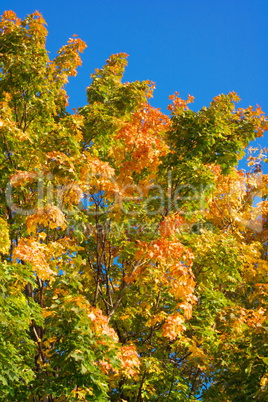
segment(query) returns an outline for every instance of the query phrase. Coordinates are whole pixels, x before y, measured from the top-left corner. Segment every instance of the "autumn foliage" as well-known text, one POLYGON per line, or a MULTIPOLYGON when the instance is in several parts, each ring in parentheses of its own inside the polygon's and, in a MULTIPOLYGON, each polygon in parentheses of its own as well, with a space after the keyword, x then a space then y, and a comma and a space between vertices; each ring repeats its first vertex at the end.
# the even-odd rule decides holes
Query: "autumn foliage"
POLYGON ((122 82, 127 57, 124 53, 112 55, 103 68, 95 71, 87 91, 87 104, 72 113, 67 112, 68 98, 65 87, 70 77, 76 75, 85 43, 74 35, 59 51, 54 60, 50 60, 45 45, 47 31, 43 17, 37 11, 21 21, 12 11, 5 11, 0 21, 0 148, 0 189, 0 292, 0 400, 13 402, 78 401, 264 401, 268 399, 267 350, 267 292, 268 176, 262 172, 267 159, 264 149, 248 148, 248 170, 238 170, 237 165, 250 141, 263 135, 268 127, 267 119, 260 107, 237 108, 238 96, 233 92, 215 97, 209 106, 195 112, 188 107, 195 98, 181 99, 178 93, 170 96, 169 116, 151 106, 147 100, 153 95, 154 84, 148 81, 122 82))

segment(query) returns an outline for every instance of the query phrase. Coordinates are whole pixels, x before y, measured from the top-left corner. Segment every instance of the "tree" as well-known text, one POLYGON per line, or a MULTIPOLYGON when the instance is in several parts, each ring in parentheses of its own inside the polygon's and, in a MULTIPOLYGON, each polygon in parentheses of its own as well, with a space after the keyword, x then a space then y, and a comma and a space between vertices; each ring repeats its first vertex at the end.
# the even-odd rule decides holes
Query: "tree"
POLYGON ((103 68, 95 71, 87 91, 87 104, 71 114, 67 112, 68 98, 65 85, 81 63, 79 54, 87 45, 75 36, 60 49, 56 58, 50 61, 45 46, 47 32, 43 18, 37 11, 21 21, 12 11, 5 11, 1 20, 0 52, 1 56, 0 100, 1 106, 0 135, 1 156, 0 249, 1 254, 0 365, 1 401, 198 401, 265 401, 268 394, 266 327, 267 319, 267 248, 268 176, 262 172, 262 164, 266 162, 265 150, 250 149, 248 172, 235 168, 250 140, 262 135, 267 128, 267 121, 260 107, 236 108, 239 97, 234 93, 216 96, 208 107, 196 112, 189 109, 190 96, 185 102, 177 93, 171 96, 170 117, 148 104, 155 85, 149 82, 122 83, 127 55, 122 53, 111 56, 103 68), (256 195, 262 200, 256 206, 256 195))

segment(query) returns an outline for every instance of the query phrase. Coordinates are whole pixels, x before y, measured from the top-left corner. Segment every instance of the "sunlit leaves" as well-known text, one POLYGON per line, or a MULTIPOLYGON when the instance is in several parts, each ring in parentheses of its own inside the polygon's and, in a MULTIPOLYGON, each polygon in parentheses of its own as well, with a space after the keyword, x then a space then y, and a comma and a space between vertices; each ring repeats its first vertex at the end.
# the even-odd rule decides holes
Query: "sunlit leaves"
POLYGON ((12 11, 5 11, 1 19, 0 138, 1 189, 0 194, 1 263, 0 272, 0 366, 1 400, 8 401, 138 401, 186 401, 251 400, 262 401, 267 399, 267 288, 268 180, 262 169, 267 157, 267 150, 249 149, 249 172, 239 171, 234 167, 250 140, 263 134, 267 127, 267 120, 260 107, 235 108, 239 98, 235 92, 215 97, 209 106, 197 112, 190 109, 193 96, 184 101, 177 93, 171 96, 170 117, 149 105, 148 100, 153 94, 154 84, 148 81, 122 82, 127 60, 126 53, 113 54, 103 67, 92 74, 92 81, 87 90, 87 104, 70 114, 66 109, 68 98, 65 87, 70 76, 75 76, 81 63, 80 54, 87 46, 75 34, 59 51, 55 59, 51 61, 45 48, 46 30, 45 21, 38 11, 21 21, 12 11))
POLYGON ((48 227, 51 229, 66 229, 66 222, 65 217, 61 210, 57 207, 53 205, 47 205, 44 209, 38 210, 36 213, 29 216, 26 223, 29 234, 36 232, 39 227, 43 227, 44 228, 48 227))
POLYGON ((15 260, 18 260, 26 263, 29 262, 34 270, 41 279, 50 279, 55 273, 50 267, 48 261, 48 255, 47 255, 49 251, 46 245, 40 243, 30 238, 24 238, 19 241, 18 245, 15 249, 13 256, 15 260))
POLYGON ((0 252, 3 253, 7 254, 9 250, 10 244, 10 240, 9 236, 8 225, 6 221, 4 219, 0 218, 0 230, 1 234, 0 243, 0 252))

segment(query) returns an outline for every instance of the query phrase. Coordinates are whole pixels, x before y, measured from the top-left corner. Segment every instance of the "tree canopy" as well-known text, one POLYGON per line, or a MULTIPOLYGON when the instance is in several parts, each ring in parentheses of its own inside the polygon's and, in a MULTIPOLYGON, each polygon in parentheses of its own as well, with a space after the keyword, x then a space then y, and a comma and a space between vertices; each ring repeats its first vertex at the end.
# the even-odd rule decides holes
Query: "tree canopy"
POLYGON ((1 400, 38 402, 93 401, 264 401, 268 398, 267 349, 267 259, 268 177, 262 170, 267 150, 249 148, 248 171, 238 170, 237 165, 250 141, 263 135, 268 126, 267 119, 260 107, 237 108, 239 97, 233 92, 216 96, 209 105, 196 112, 188 108, 194 97, 182 100, 177 92, 170 96, 169 116, 149 104, 155 85, 149 81, 122 82, 128 56, 123 53, 112 55, 101 69, 96 70, 87 89, 87 104, 69 114, 66 87, 69 77, 75 76, 86 44, 74 35, 51 61, 46 50, 46 22, 38 11, 21 21, 12 10, 2 14, 0 25, 0 159, 0 253, 0 368, 1 400))

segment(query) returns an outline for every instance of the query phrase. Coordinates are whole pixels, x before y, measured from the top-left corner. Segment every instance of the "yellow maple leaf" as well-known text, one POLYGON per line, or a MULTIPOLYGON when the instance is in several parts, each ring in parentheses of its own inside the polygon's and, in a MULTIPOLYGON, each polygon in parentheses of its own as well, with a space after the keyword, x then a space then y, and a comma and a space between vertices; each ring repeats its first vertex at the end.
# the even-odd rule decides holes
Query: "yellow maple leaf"
POLYGON ((9 234, 8 225, 6 221, 2 218, 0 218, 0 231, 1 235, 0 240, 0 252, 6 254, 9 252, 10 245, 10 241, 9 234))

